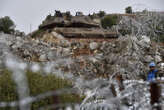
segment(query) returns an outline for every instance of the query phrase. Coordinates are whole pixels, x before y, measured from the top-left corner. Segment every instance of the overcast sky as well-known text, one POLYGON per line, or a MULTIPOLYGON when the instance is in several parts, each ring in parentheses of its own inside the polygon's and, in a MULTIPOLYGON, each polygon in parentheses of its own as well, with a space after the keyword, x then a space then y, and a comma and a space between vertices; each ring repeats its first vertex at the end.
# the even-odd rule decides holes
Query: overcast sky
POLYGON ((164 11, 164 0, 0 0, 0 17, 6 16, 10 16, 13 21, 14 21, 18 30, 24 31, 27 33, 31 32, 30 31, 30 24, 32 24, 32 30, 38 29, 37 28, 40 23, 41 25, 41 23, 49 13, 53 14, 55 9, 56 10, 67 11, 71 11, 72 14, 75 14, 76 11, 81 11, 85 14, 96 12, 100 11, 98 10, 103 10, 107 12, 108 13, 124 13, 124 9, 128 6, 132 6, 133 10, 149 9, 151 10, 164 11))

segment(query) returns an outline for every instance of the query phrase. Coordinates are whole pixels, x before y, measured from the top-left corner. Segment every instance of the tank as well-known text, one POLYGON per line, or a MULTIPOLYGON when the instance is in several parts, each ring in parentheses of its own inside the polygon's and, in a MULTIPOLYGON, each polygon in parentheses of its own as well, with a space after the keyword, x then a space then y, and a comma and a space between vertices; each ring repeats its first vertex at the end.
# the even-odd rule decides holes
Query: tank
POLYGON ((62 35, 66 38, 117 38, 118 36, 119 35, 115 32, 112 32, 108 30, 104 29, 101 28, 100 24, 99 24, 95 22, 88 16, 83 15, 81 12, 77 12, 75 16, 73 16, 69 13, 71 12, 61 13, 60 11, 56 11, 56 12, 55 16, 48 16, 44 22, 39 26, 39 29, 44 29, 44 30, 48 29, 52 29, 56 31, 58 33, 62 35))

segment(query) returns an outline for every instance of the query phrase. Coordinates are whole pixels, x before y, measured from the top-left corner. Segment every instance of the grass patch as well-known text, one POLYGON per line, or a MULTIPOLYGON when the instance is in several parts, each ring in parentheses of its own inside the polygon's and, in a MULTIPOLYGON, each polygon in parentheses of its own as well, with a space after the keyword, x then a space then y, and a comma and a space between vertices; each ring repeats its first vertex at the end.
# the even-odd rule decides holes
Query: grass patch
MULTIPOLYGON (((49 91, 53 91, 58 90, 64 88, 71 88, 72 86, 71 82, 70 81, 58 78, 54 75, 50 74, 45 76, 40 74, 41 73, 34 73, 30 71, 27 71, 26 73, 28 81, 30 92, 30 96, 36 96, 40 94, 45 93, 49 91)), ((7 70, 3 70, 0 74, 0 102, 6 101, 5 102, 17 101, 18 99, 18 95, 16 89, 16 85, 12 79, 11 76, 11 72, 7 70)), ((32 103, 31 108, 31 110, 38 110, 38 108, 45 106, 52 105, 50 104, 71 103, 79 103, 85 98, 80 96, 76 94, 60 94, 62 95, 54 96, 50 96, 36 102, 32 103)), ((6 108, 0 108, 0 110, 18 110, 18 107, 14 108, 4 107, 6 108)))

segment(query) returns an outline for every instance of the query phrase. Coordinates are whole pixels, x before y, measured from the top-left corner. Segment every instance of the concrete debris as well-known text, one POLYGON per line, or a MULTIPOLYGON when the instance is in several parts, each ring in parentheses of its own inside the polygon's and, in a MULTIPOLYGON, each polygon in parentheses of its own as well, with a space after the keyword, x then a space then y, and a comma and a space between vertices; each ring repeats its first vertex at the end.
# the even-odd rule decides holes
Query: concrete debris
POLYGON ((142 60, 145 60, 146 63, 148 63, 154 60, 151 55, 147 55, 149 56, 144 56, 146 57, 142 60))
MULTIPOLYGON (((73 60, 69 64, 63 63, 58 64, 55 69, 62 71, 66 73, 71 73, 75 75, 84 75, 88 79, 98 77, 109 77, 115 73, 124 75, 124 78, 136 79, 138 77, 146 75, 148 67, 149 62, 154 61, 161 64, 157 67, 161 70, 163 69, 164 58, 163 50, 160 46, 156 46, 158 44, 153 44, 155 46, 151 46, 152 44, 147 36, 143 36, 142 39, 139 39, 134 36, 121 37, 117 39, 107 41, 109 40, 85 39, 60 39, 53 37, 49 40, 48 38, 45 42, 42 38, 38 39, 35 39, 11 36, 4 34, 0 34, 0 48, 4 48, 0 50, 1 61, 4 55, 9 51, 13 53, 24 60, 30 62, 47 62, 52 61, 50 62, 55 62, 59 60, 69 59, 73 60)), ((43 36, 48 36, 53 33, 48 33, 43 36)))
POLYGON ((161 63, 161 68, 164 69, 164 63, 161 63))
POLYGON ((158 63, 160 63, 162 60, 161 56, 157 55, 155 57, 155 61, 158 63))
POLYGON ((47 56, 48 55, 44 54, 39 57, 39 61, 47 61, 47 56))
POLYGON ((150 42, 151 44, 150 39, 150 38, 146 36, 141 36, 141 37, 138 43, 139 43, 139 45, 143 46, 141 47, 145 47, 149 48, 150 46, 150 42))
POLYGON ((56 38, 60 39, 64 39, 64 37, 62 35, 55 32, 52 32, 52 33, 56 38))
POLYGON ((120 32, 123 36, 126 35, 127 35, 131 34, 136 36, 137 37, 145 35, 155 39, 161 34, 159 33, 163 33, 164 32, 163 29, 163 23, 162 23, 164 20, 164 15, 163 13, 151 12, 143 13, 145 12, 139 12, 141 13, 136 13, 134 17, 128 16, 122 16, 119 23, 114 27, 118 27, 115 29, 120 32))
POLYGON ((91 42, 89 46, 91 50, 94 50, 98 48, 98 44, 95 42, 91 42))

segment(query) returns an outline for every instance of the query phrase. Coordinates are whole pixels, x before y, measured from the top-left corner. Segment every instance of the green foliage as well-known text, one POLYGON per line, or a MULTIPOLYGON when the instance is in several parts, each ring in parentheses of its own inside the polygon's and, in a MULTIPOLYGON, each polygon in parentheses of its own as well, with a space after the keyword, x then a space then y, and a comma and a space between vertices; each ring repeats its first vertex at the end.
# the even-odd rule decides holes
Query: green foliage
MULTIPOLYGON (((72 85, 70 81, 58 78, 54 75, 50 74, 45 76, 46 75, 42 75, 39 73, 34 73, 30 71, 27 71, 26 74, 28 80, 28 84, 30 92, 30 96, 36 96, 40 94, 45 93, 49 91, 54 91, 59 90, 63 88, 68 88, 72 87, 72 85)), ((16 89, 16 85, 12 79, 11 76, 11 72, 10 72, 7 70, 3 70, 0 74, 0 102, 5 101, 9 102, 18 100, 18 95, 16 89)), ((78 95, 74 94, 63 94, 59 95, 47 97, 31 104, 31 110, 38 110, 38 108, 45 106, 52 105, 50 104, 67 103, 79 103, 81 102, 83 98, 78 95)), ((17 110, 18 108, 19 107, 13 108, 5 107, 7 108, 0 108, 0 110, 17 110)))
POLYGON ((0 19, 0 31, 1 31, 5 33, 12 34, 10 33, 14 32, 15 25, 14 22, 9 18, 11 17, 6 16, 1 18, 0 19))
POLYGON ((105 16, 101 21, 101 24, 103 28, 108 29, 106 28, 111 28, 112 26, 117 24, 118 18, 116 15, 107 15, 109 16, 105 16))
POLYGON ((105 11, 99 11, 98 16, 101 18, 105 16, 106 15, 105 11))
MULTIPOLYGON (((9 71, 5 69, 1 72, 0 73, 0 102, 5 101, 5 102, 16 101, 14 100, 18 99, 18 97, 16 89, 16 85, 12 79, 11 80, 11 75, 9 71)), ((12 109, 8 107, 6 108, 0 108, 0 110, 17 110, 17 108, 12 108, 12 109)))
POLYGON ((128 14, 132 14, 132 7, 130 6, 126 8, 125 7, 125 12, 128 14))

